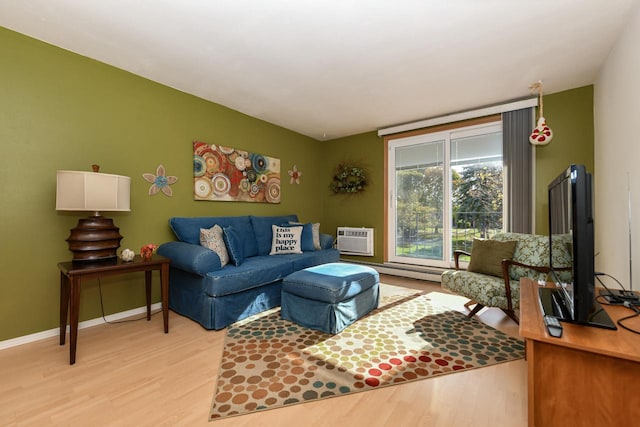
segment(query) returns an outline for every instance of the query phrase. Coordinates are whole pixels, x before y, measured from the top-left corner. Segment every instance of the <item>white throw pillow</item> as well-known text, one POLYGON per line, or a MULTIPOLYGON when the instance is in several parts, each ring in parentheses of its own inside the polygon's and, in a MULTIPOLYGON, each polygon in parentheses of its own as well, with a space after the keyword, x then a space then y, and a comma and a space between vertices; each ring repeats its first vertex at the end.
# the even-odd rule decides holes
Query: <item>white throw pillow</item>
POLYGON ((273 234, 271 251, 269 255, 286 254, 302 254, 301 245, 301 236, 303 228, 302 226, 286 227, 280 227, 276 225, 272 225, 272 234, 273 234))
POLYGON ((223 239, 222 228, 217 224, 209 229, 200 229, 200 243, 201 245, 210 249, 216 253, 220 259, 221 267, 224 267, 229 261, 229 256, 223 239))

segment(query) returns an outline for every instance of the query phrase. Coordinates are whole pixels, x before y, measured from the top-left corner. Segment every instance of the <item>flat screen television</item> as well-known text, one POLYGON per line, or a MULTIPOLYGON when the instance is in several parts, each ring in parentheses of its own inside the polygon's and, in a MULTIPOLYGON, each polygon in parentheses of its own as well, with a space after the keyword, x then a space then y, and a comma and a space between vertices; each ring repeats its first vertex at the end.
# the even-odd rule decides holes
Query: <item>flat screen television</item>
POLYGON ((550 262, 551 277, 557 288, 540 288, 541 303, 546 314, 554 315, 564 321, 581 324, 616 329, 615 325, 607 314, 595 299, 594 244, 594 226, 592 192, 592 177, 583 165, 571 165, 548 185, 550 262))

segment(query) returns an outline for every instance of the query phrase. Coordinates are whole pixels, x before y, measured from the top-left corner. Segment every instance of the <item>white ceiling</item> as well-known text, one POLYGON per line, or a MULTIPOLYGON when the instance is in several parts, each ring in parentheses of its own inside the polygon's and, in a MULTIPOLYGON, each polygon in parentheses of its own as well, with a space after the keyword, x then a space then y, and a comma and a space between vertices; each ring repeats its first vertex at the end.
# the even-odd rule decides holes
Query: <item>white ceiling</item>
POLYGON ((639 1, 633 0, 245 0, 0 0, 0 25, 300 133, 320 141, 530 96, 529 85, 541 79, 548 94, 593 83, 600 67, 624 27, 629 12, 639 1))

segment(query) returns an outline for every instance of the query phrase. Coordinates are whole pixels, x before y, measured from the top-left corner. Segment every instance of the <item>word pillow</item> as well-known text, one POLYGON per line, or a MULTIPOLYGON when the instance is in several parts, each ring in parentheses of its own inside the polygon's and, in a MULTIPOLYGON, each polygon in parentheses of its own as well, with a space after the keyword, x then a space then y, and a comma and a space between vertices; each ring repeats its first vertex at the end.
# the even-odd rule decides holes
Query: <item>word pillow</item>
POLYGON ((301 236, 303 228, 302 226, 295 226, 281 227, 276 225, 272 225, 272 234, 273 234, 271 251, 269 255, 286 254, 302 254, 301 245, 301 236))

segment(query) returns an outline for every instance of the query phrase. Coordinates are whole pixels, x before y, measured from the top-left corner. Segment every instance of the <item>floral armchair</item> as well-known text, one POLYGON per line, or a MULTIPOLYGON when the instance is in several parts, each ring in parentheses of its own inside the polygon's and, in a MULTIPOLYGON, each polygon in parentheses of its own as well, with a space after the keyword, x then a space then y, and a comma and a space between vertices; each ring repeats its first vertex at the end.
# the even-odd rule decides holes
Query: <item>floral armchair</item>
MULTIPOLYGON (((465 306, 475 305, 467 317, 472 317, 484 307, 494 307, 502 309, 510 318, 519 323, 516 312, 519 308, 520 292, 520 278, 527 277, 537 280, 541 278, 545 279, 550 270, 549 265, 549 236, 505 232, 495 235, 492 240, 516 242, 512 258, 501 260, 501 277, 464 270, 460 270, 459 257, 463 255, 474 256, 464 251, 454 251, 455 270, 449 270, 442 273, 441 282, 443 288, 471 299, 465 306)), ((568 242, 554 241, 553 253, 554 259, 554 265, 571 266, 571 254, 568 248, 568 242)))

